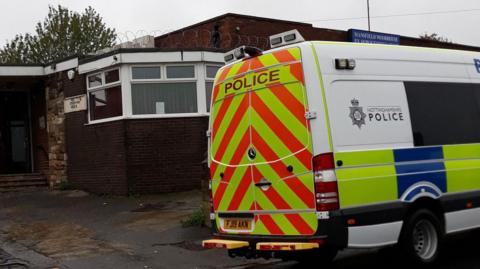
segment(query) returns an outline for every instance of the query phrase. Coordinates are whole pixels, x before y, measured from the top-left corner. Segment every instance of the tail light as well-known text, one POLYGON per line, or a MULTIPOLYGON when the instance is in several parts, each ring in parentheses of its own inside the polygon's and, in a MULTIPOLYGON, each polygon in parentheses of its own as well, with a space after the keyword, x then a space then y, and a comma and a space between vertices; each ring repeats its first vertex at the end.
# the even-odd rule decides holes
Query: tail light
POLYGON ((212 180, 210 179, 209 178, 208 189, 209 196, 210 212, 210 220, 215 220, 214 206, 213 203, 212 185, 212 180))
POLYGON ((339 209, 339 200, 337 180, 335 172, 335 166, 334 162, 333 153, 327 153, 318 155, 313 158, 313 164, 315 188, 316 207, 317 211, 331 211, 339 209))

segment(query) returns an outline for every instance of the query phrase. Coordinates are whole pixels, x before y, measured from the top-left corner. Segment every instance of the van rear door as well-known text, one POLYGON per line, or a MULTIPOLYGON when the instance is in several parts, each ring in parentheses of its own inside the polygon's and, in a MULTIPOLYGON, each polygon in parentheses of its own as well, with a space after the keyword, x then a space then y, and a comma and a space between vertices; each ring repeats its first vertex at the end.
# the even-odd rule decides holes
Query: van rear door
POLYGON ((308 109, 303 73, 300 48, 295 47, 276 51, 235 63, 220 70, 217 76, 213 95, 211 121, 211 163, 212 187, 218 228, 225 233, 242 233, 260 235, 310 235, 315 233, 317 226, 312 168, 312 151, 310 125, 305 116, 308 109), (230 226, 232 219, 234 224, 242 224, 238 227, 230 226))

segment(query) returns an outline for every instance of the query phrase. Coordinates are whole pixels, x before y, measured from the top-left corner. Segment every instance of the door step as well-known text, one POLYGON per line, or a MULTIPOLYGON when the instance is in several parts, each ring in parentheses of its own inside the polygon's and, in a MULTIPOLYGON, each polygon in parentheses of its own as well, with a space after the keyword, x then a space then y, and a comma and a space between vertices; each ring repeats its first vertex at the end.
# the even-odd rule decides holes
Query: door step
POLYGON ((48 183, 46 177, 40 174, 36 173, 30 174, 16 174, 0 175, 0 192, 14 192, 27 190, 35 188, 48 188, 48 183))

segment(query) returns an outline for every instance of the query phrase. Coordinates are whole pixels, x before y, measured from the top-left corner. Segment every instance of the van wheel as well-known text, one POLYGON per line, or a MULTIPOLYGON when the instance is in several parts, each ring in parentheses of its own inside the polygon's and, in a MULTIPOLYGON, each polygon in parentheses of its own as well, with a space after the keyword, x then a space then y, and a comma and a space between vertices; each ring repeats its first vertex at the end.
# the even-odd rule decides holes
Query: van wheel
POLYGON ((438 259, 441 247, 441 243, 443 235, 441 223, 437 216, 429 210, 421 209, 412 214, 406 221, 400 237, 400 246, 409 261, 422 265, 429 265, 434 263, 438 259))

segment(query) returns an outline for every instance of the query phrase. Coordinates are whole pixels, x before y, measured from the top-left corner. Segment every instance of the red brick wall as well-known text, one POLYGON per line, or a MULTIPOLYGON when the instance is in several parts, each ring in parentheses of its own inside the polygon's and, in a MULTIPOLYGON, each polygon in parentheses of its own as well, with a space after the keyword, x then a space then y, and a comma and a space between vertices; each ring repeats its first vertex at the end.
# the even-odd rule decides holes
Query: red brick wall
MULTIPOLYGON (((300 23, 238 15, 228 15, 218 17, 196 25, 175 31, 169 34, 160 36, 155 38, 155 46, 159 48, 176 48, 180 49, 203 48, 214 48, 211 41, 215 25, 218 25, 219 39, 220 40, 218 48, 224 50, 230 50, 242 45, 246 45, 258 47, 264 50, 269 49, 269 42, 268 37, 272 35, 294 29, 298 30, 306 40, 344 41, 348 42, 348 33, 345 31, 312 27, 313 25, 304 23, 300 23)), ((476 47, 425 40, 411 37, 401 37, 401 45, 432 47, 466 50, 480 51, 480 48, 476 47)))
POLYGON ((129 181, 130 193, 153 193, 181 191, 200 188, 201 180, 205 175, 205 162, 207 150, 207 144, 206 131, 208 127, 208 117, 193 117, 189 118, 168 118, 160 119, 128 120, 126 129, 127 137, 127 172, 129 181))
POLYGON ((261 20, 250 17, 227 16, 218 19, 218 20, 200 24, 191 28, 173 32, 173 33, 155 38, 155 46, 161 48, 189 49, 196 48, 217 48, 225 50, 229 50, 242 45, 246 45, 258 47, 265 50, 269 48, 269 37, 270 35, 294 29, 298 29, 305 38, 309 40, 329 40, 346 41, 347 37, 346 32, 326 29, 313 28, 311 24, 268 20, 261 20), (215 26, 218 26, 219 40, 218 46, 214 47, 212 40, 212 36, 215 31, 215 26))

